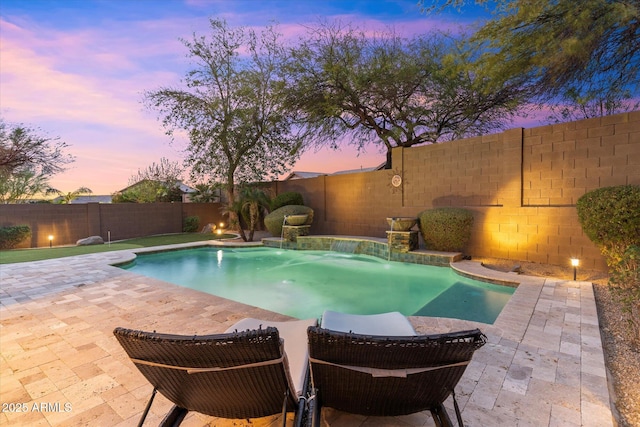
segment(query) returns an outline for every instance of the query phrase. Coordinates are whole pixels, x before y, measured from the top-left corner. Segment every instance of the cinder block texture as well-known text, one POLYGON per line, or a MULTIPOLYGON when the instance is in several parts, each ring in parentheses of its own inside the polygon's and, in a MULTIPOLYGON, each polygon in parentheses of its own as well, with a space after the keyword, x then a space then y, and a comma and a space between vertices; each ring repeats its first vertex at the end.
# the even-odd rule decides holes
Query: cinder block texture
POLYGON ((583 234, 579 225, 575 205, 579 197, 587 192, 601 187, 630 184, 640 185, 640 111, 528 129, 512 129, 501 133, 431 145, 393 149, 391 170, 340 175, 328 175, 317 178, 277 182, 277 191, 299 191, 317 213, 311 233, 359 235, 383 237, 388 227, 384 218, 391 216, 415 216, 423 210, 435 207, 450 206, 463 207, 472 211, 475 218, 472 238, 466 250, 467 254, 555 264, 568 264, 571 257, 579 257, 584 268, 606 269, 606 265, 597 248, 583 234), (402 184, 396 188, 390 183, 394 175, 402 176, 402 184))

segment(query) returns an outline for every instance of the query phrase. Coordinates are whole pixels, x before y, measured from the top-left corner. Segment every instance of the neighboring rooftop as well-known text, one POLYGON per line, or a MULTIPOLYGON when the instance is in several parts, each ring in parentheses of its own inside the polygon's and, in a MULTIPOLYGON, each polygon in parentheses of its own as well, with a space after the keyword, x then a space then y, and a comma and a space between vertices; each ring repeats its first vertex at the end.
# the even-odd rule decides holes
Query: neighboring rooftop
MULTIPOLYGON (((74 199, 69 202, 69 204, 76 204, 97 203, 112 203, 112 195, 80 195, 74 199)), ((54 201, 58 199, 54 199, 54 201)))
POLYGON ((284 181, 288 180, 301 179, 314 178, 320 176, 324 176, 346 174, 353 173, 368 172, 385 169, 386 162, 376 166, 364 168, 345 170, 333 172, 334 173, 316 172, 293 171, 283 179, 284 181))

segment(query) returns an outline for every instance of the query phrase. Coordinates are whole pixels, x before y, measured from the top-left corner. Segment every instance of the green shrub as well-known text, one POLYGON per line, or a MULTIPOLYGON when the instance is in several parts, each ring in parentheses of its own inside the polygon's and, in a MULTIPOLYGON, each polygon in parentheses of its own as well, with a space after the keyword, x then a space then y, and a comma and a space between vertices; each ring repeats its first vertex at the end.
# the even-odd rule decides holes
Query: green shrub
POLYGON ((625 245, 640 244, 640 186, 626 185, 602 188, 588 192, 579 198, 576 204, 578 217, 583 230, 589 239, 598 245, 625 245))
POLYGON ((0 249, 12 249, 20 243, 31 236, 31 228, 27 225, 20 225, 14 226, 0 227, 0 249))
POLYGON ((621 255, 615 254, 611 254, 607 261, 610 270, 610 279, 611 283, 615 284, 622 288, 636 288, 635 294, 640 303, 640 245, 630 245, 621 255))
POLYGON ((301 205, 287 205, 274 210, 265 217, 264 222, 266 229, 274 236, 281 237, 284 217, 288 215, 298 215, 307 214, 308 216, 306 224, 312 224, 314 211, 309 207, 301 205))
POLYGON ((628 185, 601 188, 589 192, 580 197, 576 204, 579 221, 585 234, 593 242, 598 245, 609 267, 611 275, 611 283, 627 289, 640 288, 640 224, 640 186, 628 185))
POLYGON ((291 205, 304 205, 303 197, 301 193, 292 191, 290 192, 284 192, 278 195, 271 200, 270 210, 273 211, 281 207, 291 205))
POLYGON ((461 208, 444 207, 425 210, 418 214, 418 221, 421 234, 428 249, 443 251, 461 251, 467 244, 471 236, 471 232, 474 218, 471 212, 461 208))
POLYGON ((183 219, 183 232, 194 232, 198 231, 199 227, 199 217, 197 216, 190 216, 183 219))

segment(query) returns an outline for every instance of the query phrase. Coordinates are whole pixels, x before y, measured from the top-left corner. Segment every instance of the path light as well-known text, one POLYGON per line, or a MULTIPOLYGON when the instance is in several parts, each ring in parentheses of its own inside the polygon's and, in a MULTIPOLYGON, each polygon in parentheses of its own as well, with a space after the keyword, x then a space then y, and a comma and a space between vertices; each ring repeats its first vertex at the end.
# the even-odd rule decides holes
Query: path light
POLYGON ((50 248, 52 248, 52 244, 54 237, 53 235, 49 235, 48 237, 49 243, 50 248))
POLYGON ((579 264, 580 260, 576 258, 572 258, 571 260, 571 264, 573 267, 573 279, 575 282, 577 273, 577 268, 579 264))

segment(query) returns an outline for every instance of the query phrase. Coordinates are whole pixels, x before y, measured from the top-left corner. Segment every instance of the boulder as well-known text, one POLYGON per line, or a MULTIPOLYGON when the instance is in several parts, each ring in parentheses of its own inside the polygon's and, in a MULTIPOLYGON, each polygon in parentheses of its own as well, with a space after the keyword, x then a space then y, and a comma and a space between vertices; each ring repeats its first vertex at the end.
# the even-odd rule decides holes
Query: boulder
POLYGON ((212 223, 208 223, 202 230, 201 233, 204 234, 215 234, 216 226, 216 225, 212 223))
POLYGON ((80 246, 95 245, 104 244, 104 239, 100 236, 91 236, 86 238, 80 239, 76 242, 76 246, 80 246))

